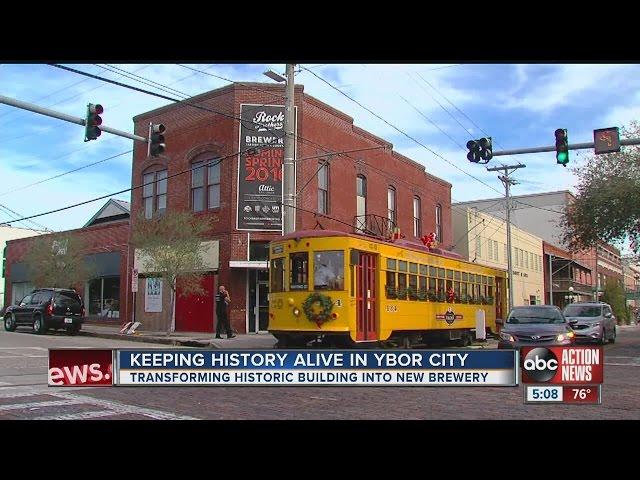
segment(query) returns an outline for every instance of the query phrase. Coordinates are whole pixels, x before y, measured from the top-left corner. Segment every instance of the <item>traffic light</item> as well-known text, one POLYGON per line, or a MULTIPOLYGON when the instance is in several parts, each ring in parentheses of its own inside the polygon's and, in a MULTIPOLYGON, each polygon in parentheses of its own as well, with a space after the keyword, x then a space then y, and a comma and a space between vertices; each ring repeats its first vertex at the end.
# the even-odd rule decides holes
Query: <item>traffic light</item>
POLYGON ((481 163, 487 163, 491 160, 493 156, 492 151, 492 141, 491 137, 487 137, 476 140, 471 140, 467 143, 467 147, 469 151, 467 157, 470 162, 476 163, 480 163, 480 159, 485 161, 481 163))
POLYGON ((480 149, 480 156, 487 164, 491 160, 493 156, 492 151, 492 140, 491 136, 486 138, 479 139, 480 149))
POLYGON ((480 146, 477 140, 470 140, 466 145, 469 151, 467 157, 469 161, 475 163, 479 163, 480 159, 480 146))
POLYGON ((97 139, 101 134, 101 130, 99 126, 102 124, 102 119, 99 115, 103 113, 104 109, 100 104, 91 104, 91 103, 87 105, 87 111, 85 121, 85 142, 97 139))
POLYGON ((166 130, 166 127, 162 124, 150 124, 149 131, 149 142, 148 155, 156 157, 163 153, 166 149, 165 138, 163 134, 166 130))
POLYGON ((569 149, 567 129, 558 129, 555 131, 556 145, 556 154, 557 164, 562 164, 565 168, 569 160, 569 149))

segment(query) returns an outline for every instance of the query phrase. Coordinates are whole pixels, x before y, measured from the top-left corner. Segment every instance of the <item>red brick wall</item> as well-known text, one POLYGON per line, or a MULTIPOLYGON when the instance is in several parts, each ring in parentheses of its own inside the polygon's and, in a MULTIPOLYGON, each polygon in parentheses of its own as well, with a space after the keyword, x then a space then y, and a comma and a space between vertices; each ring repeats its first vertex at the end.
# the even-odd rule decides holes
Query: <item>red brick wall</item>
MULTIPOLYGON (((89 254, 115 252, 120 252, 120 319, 124 320, 128 317, 130 298, 127 294, 130 289, 130 280, 128 276, 127 263, 129 232, 129 220, 125 220, 116 222, 63 232, 79 237, 87 246, 83 254, 89 254)), ((11 283, 11 264, 21 261, 32 242, 42 236, 7 241, 7 264, 5 298, 5 305, 10 305, 12 292, 11 283)), ((84 284, 76 287, 84 300, 84 284)))
MULTIPOLYGON (((391 144, 353 125, 353 118, 305 94, 303 85, 296 85, 297 124, 297 159, 333 151, 340 151, 376 147, 386 148, 333 157, 330 167, 329 215, 339 220, 319 219, 324 228, 351 232, 356 210, 356 174, 361 173, 367 176, 367 213, 387 216, 387 187, 392 184, 397 190, 398 223, 403 234, 409 239, 413 239, 413 195, 420 195, 422 207, 422 234, 434 231, 436 203, 442 204, 443 244, 452 244, 450 184, 425 173, 423 166, 393 151, 391 144)), ((236 153, 239 146, 239 123, 233 119, 187 106, 175 104, 134 117, 136 134, 146 136, 149 122, 166 124, 167 148, 164 159, 147 158, 146 144, 135 144, 131 184, 140 185, 145 169, 156 167, 167 168, 169 176, 188 169, 198 155, 224 156, 236 153)), ((247 260, 247 232, 235 231, 236 218, 238 157, 234 155, 221 163, 221 208, 200 213, 217 220, 208 238, 220 240, 220 268, 216 285, 224 284, 230 290, 233 300, 230 318, 235 329, 245 332, 246 304, 246 271, 239 269, 229 270, 229 260, 247 260)), ((240 104, 284 104, 284 87, 279 85, 239 85, 235 84, 193 98, 189 101, 236 117, 240 117, 240 104)), ((317 208, 317 180, 315 176, 320 159, 299 160, 297 167, 297 189, 312 179, 298 198, 298 207, 315 212, 317 208)), ((168 179, 167 209, 191 209, 190 189, 191 175, 187 173, 168 179)), ((296 229, 311 229, 317 224, 313 214, 297 210, 296 229)), ((142 205, 142 188, 132 191, 132 226, 142 205)), ((271 240, 278 237, 279 233, 252 233, 251 240, 271 240)))

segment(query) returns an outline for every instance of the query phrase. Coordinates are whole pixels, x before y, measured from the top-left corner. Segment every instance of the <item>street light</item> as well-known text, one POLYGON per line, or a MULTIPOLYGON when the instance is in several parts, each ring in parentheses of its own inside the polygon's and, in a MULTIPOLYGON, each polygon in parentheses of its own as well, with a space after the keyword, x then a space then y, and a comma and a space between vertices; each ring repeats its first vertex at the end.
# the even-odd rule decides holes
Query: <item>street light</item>
POLYGON ((572 286, 570 286, 568 290, 569 290, 570 296, 570 303, 574 303, 574 287, 572 286))
POLYGON ((279 74, 269 69, 262 73, 266 76, 277 82, 284 83, 286 83, 286 78, 279 74))

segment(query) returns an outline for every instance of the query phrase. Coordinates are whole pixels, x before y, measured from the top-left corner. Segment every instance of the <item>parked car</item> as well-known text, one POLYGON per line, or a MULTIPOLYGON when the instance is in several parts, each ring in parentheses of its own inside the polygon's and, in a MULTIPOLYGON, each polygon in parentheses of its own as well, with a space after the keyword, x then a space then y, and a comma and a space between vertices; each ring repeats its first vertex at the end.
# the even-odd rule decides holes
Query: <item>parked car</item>
POLYGON ((614 344, 616 337, 616 319, 609 304, 598 302, 581 302, 567 305, 563 312, 575 333, 577 342, 596 342, 604 345, 608 341, 614 344))
POLYGON ((40 288, 27 295, 16 305, 9 306, 4 315, 4 326, 6 331, 15 331, 18 326, 31 326, 35 334, 43 334, 49 329, 65 329, 69 335, 74 335, 79 332, 84 321, 85 312, 82 300, 75 290, 54 288, 40 288))
POLYGON ((543 305, 515 306, 509 314, 505 322, 496 322, 503 325, 500 331, 499 349, 510 349, 531 346, 557 346, 574 344, 575 333, 559 308, 555 306, 543 305))

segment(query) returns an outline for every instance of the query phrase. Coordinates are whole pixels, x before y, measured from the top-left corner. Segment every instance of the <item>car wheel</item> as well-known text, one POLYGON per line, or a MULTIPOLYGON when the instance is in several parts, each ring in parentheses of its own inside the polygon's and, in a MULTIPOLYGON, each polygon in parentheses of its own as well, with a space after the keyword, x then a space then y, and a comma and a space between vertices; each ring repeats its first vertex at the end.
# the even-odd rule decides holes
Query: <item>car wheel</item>
POLYGON ((17 326, 15 319, 13 315, 14 314, 7 314, 4 318, 4 327, 6 331, 12 332, 16 330, 17 326))
POLYGON ((598 342, 602 345, 604 345, 607 343, 606 330, 603 326, 600 342, 598 342))
POLYGON ((34 319, 33 323, 33 327, 32 327, 35 334, 44 334, 46 331, 46 329, 43 318, 39 315, 37 315, 34 319))
POLYGON ((613 335, 609 341, 613 344, 616 340, 617 330, 615 325, 614 328, 613 335))

